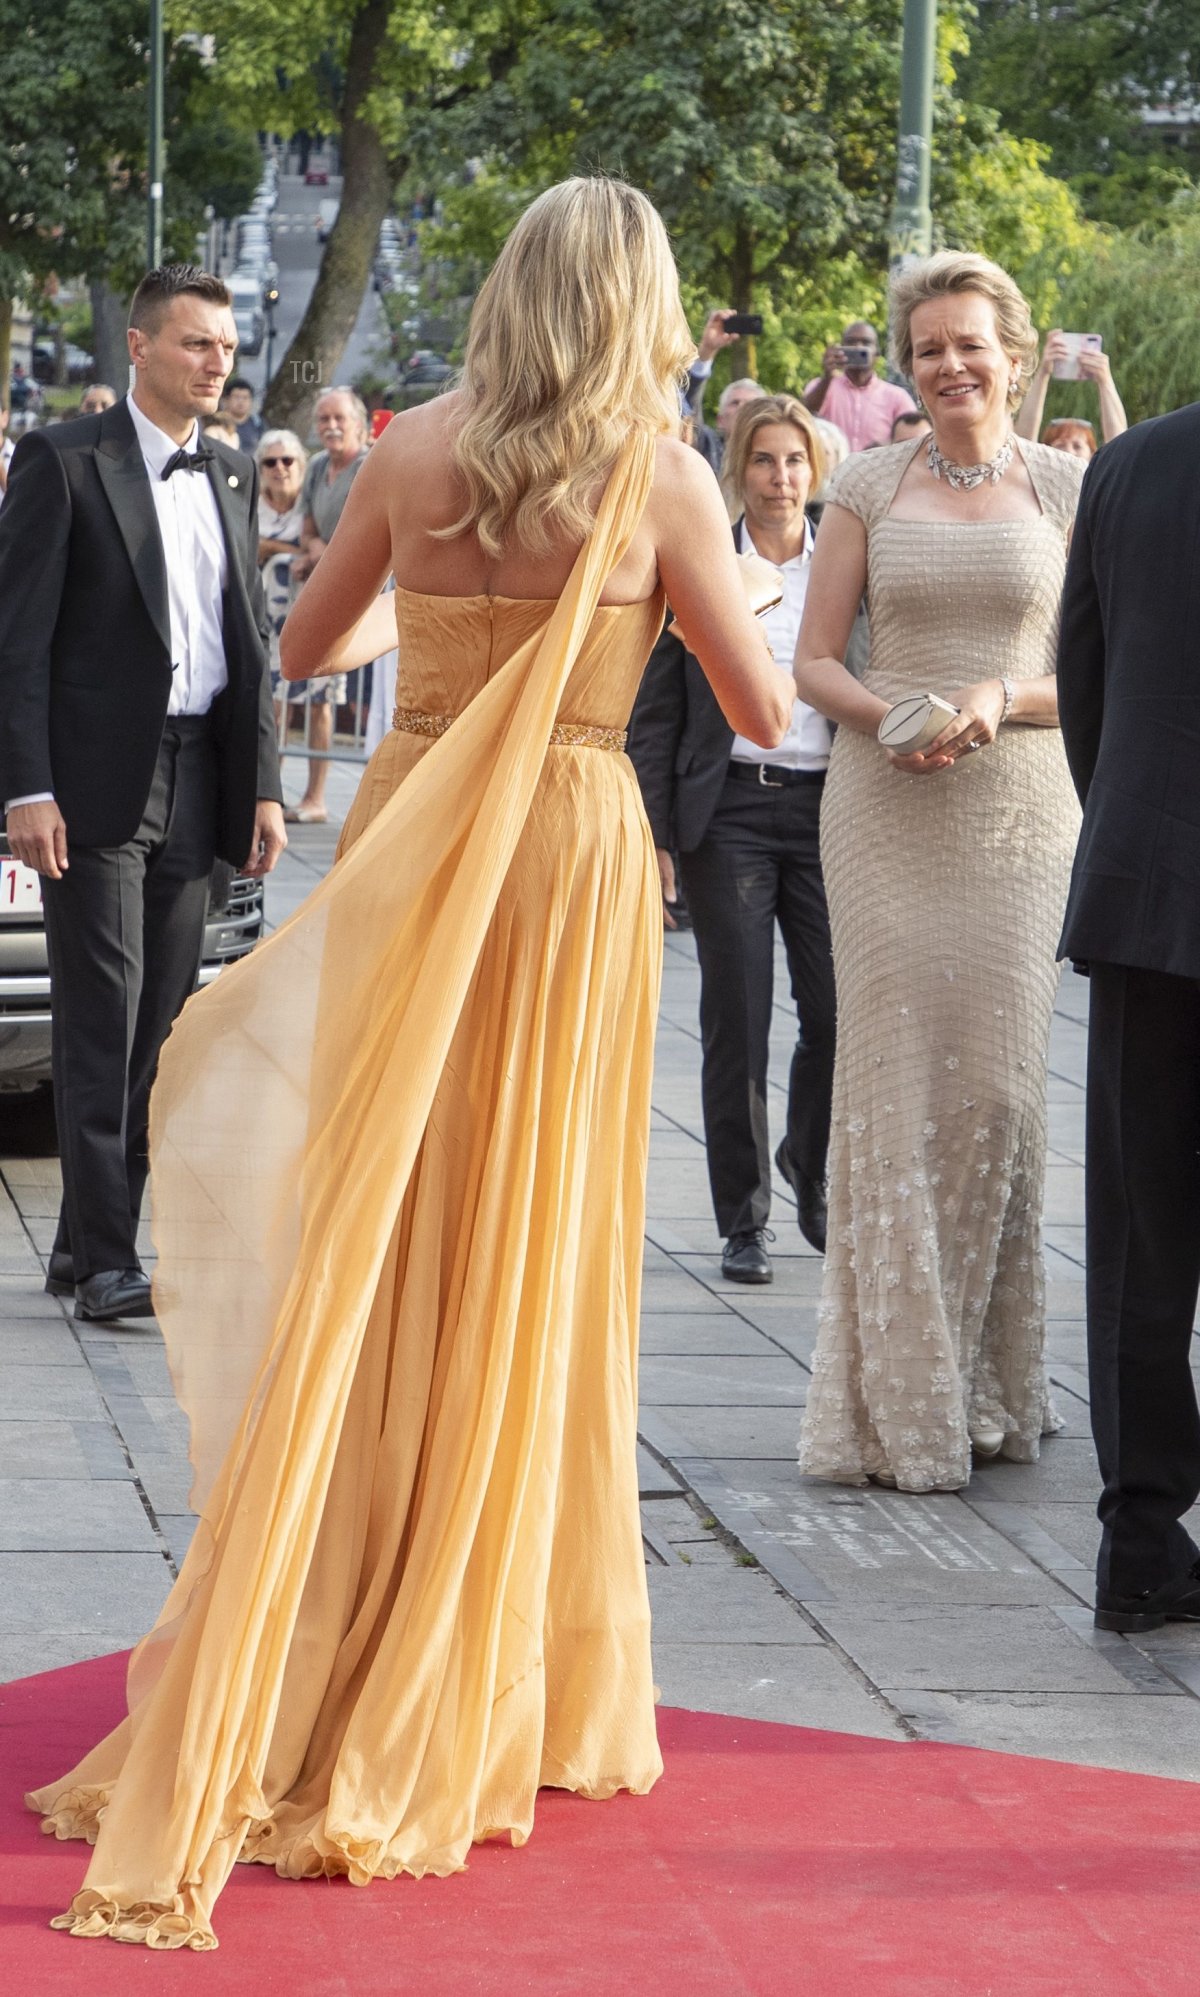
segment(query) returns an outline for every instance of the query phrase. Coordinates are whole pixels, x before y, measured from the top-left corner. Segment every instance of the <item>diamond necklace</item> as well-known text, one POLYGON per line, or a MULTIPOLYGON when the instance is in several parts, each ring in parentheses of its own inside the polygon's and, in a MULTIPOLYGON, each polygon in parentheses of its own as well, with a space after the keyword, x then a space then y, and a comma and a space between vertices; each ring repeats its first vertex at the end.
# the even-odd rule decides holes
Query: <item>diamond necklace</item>
POLYGON ((986 481, 999 483, 1011 463, 1015 448, 1013 436, 1011 432, 998 452, 988 461, 965 466, 945 458, 939 450, 932 433, 928 439, 927 454, 928 467, 935 479, 944 479, 956 492, 973 490, 986 481))

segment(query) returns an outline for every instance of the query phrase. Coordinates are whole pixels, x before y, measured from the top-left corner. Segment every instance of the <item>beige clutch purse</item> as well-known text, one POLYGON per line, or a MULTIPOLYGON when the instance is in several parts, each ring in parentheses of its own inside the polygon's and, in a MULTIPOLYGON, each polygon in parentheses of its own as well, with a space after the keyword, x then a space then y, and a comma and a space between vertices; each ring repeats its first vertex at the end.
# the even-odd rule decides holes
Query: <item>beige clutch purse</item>
POLYGON ((877 732, 881 745, 897 754, 912 754, 927 748, 958 714, 960 710, 933 694, 920 694, 907 697, 891 707, 882 719, 877 732))
MULTIPOLYGON (((753 551, 747 551, 738 556, 738 565, 749 606, 753 614, 760 617, 774 608, 782 601, 784 584, 780 570, 753 551)), ((668 627, 687 647, 688 641, 677 619, 673 616, 668 627)))

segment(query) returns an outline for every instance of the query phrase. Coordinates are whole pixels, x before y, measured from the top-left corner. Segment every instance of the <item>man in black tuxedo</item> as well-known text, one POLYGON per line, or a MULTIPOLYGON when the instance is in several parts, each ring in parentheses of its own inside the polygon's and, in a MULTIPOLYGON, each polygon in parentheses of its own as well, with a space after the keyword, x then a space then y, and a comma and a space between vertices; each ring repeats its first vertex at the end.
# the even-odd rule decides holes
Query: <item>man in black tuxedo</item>
MULTIPOLYGON (((702 1091, 708 1171, 726 1279, 746 1283, 770 1283, 773 1273, 765 1242, 771 1203, 771 1167, 766 1100, 776 921, 783 937, 800 1025, 789 1076, 786 1133, 776 1152, 776 1166, 796 1195, 799 1230, 818 1251, 825 1250, 825 1174, 830 1122, 835 1031, 833 963, 819 848, 819 814, 831 739, 829 723, 797 700, 785 742, 769 754, 734 735, 695 656, 667 629, 651 656, 632 717, 629 746, 656 845, 668 905, 674 896, 673 853, 678 851, 701 970, 702 1091)), ((729 486, 746 508, 732 530, 738 552, 757 552, 780 567, 784 600, 763 621, 779 669, 791 674, 813 543, 806 505, 823 472, 819 443, 811 417, 793 397, 760 397, 742 410, 729 440, 729 486)))
POLYGON ((210 874, 217 855, 252 875, 271 871, 285 842, 259 579, 256 475, 252 460, 222 445, 200 446, 199 424, 216 411, 237 343, 228 291, 219 279, 189 265, 168 265, 143 278, 130 308, 129 353, 138 377, 132 394, 100 414, 26 434, 14 455, 0 526, 0 786, 12 854, 42 874, 52 999, 54 1081, 65 1194, 46 1288, 76 1297, 76 1317, 93 1321, 152 1314, 149 1282, 138 1262, 136 1234, 145 1181, 148 1100, 160 1048, 199 971, 210 874))
POLYGON ((1103 1629, 1141 1632, 1174 1620, 1200 1621, 1200 1553, 1181 1520, 1200 1495, 1200 1417, 1189 1360, 1200 1277, 1200 583, 1200 403, 1132 429, 1099 452, 1085 477, 1065 585, 1058 671, 1061 726, 1084 817, 1060 950, 1091 970, 1087 1140, 1087 1311, 1093 1429, 1103 1482, 1095 1622, 1103 1629))

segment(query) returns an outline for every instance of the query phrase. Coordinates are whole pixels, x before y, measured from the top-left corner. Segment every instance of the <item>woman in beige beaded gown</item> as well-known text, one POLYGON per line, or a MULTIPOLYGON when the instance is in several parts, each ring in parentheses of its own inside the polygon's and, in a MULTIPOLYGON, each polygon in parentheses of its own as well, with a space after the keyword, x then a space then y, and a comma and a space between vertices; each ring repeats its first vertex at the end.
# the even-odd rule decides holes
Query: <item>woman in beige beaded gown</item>
POLYGON ((1044 1279, 1040 1227, 1046 1145, 1045 1056, 1057 975, 1056 948, 1079 817, 1058 729, 1054 662, 1060 588, 1082 469, 1064 454, 1013 438, 1011 419, 1036 353, 1027 304, 1005 273, 978 256, 946 251, 903 274, 892 300, 898 362, 916 380, 934 436, 856 456, 842 469, 820 531, 796 667, 799 695, 839 724, 823 808, 822 842, 838 988, 838 1043, 830 1165, 828 1253, 813 1376, 799 1449, 802 1470, 841 1482, 876 1481, 916 1492, 962 1487, 974 1454, 1031 1461, 1054 1426, 1044 1375, 1044 1279), (894 701, 924 691, 947 698, 960 712, 924 754, 895 756, 878 745, 877 725, 894 701), (870 668, 861 684, 839 662, 864 587, 871 625, 870 668))

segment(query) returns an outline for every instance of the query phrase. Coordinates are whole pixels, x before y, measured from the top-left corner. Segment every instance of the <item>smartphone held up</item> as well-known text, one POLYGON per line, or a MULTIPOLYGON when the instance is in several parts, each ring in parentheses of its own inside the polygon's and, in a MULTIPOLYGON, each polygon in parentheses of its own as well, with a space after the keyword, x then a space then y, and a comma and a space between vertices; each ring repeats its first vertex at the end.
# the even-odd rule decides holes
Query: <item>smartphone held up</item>
POLYGON ((1083 378, 1079 357, 1083 353, 1098 353, 1103 351, 1103 337, 1097 333, 1071 333, 1065 332, 1059 335, 1067 350, 1065 355, 1053 362, 1052 373, 1054 379, 1062 381, 1077 381, 1083 378))

